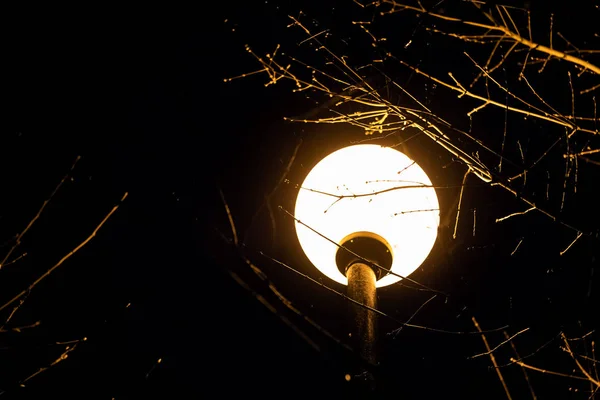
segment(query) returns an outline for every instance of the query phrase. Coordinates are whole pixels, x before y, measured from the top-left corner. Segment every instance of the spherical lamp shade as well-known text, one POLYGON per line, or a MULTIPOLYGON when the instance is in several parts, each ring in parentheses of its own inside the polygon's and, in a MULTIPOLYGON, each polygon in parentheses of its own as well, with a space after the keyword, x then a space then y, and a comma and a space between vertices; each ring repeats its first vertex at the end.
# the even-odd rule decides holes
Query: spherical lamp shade
POLYGON ((409 275, 420 266, 429 254, 435 242, 439 223, 439 206, 435 190, 425 172, 411 159, 395 149, 376 145, 354 145, 336 151, 325 157, 311 170, 300 188, 295 207, 295 227, 300 244, 309 260, 324 274, 336 282, 347 284, 348 280, 338 267, 336 257, 340 245, 355 236, 370 236, 378 239, 385 244, 391 253, 392 259, 390 270, 397 275, 388 273, 376 282, 377 288, 390 285, 409 275))

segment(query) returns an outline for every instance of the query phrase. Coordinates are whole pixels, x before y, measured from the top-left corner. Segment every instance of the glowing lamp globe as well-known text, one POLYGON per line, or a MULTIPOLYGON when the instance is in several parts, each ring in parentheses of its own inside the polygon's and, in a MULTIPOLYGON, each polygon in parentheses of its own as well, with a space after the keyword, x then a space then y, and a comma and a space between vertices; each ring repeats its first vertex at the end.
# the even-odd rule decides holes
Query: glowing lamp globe
MULTIPOLYGON (((421 167, 406 155, 392 148, 369 144, 345 147, 330 154, 320 161, 308 174, 300 189, 295 206, 296 232, 301 246, 309 261, 325 275, 336 282, 347 285, 348 281, 339 264, 340 247, 364 238, 379 243, 390 258, 387 267, 392 273, 381 273, 375 287, 391 285, 414 272, 428 256, 436 240, 439 221, 439 205, 435 190, 430 180, 421 167)), ((383 267, 379 260, 372 260, 383 267)))

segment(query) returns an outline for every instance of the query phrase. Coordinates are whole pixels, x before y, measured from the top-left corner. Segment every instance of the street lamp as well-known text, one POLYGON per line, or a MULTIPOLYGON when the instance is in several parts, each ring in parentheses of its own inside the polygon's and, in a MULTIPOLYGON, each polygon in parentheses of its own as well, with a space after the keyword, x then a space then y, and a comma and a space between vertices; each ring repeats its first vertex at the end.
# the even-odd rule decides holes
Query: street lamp
POLYGON ((427 257, 435 243, 439 222, 439 206, 435 190, 428 177, 418 164, 402 153, 392 148, 369 144, 345 147, 330 154, 323 159, 311 170, 301 186, 295 205, 296 232, 303 251, 315 267, 332 280, 348 286, 347 296, 366 307, 352 305, 355 321, 355 333, 360 355, 367 363, 376 364, 376 314, 368 308, 376 309, 376 288, 393 284, 406 277, 418 268, 427 257))

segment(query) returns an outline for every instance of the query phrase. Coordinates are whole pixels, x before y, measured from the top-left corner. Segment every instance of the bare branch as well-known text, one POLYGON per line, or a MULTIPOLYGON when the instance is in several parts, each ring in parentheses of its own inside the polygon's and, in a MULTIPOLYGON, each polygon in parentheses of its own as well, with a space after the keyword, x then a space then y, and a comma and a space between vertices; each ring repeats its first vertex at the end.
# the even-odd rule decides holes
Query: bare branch
POLYGON ((592 383, 598 387, 600 387, 600 381, 597 380, 593 378, 590 374, 582 365, 577 359, 573 353, 569 344, 569 342, 563 332, 562 336, 565 347, 566 352, 569 354, 576 364, 584 376, 592 383))
MULTIPOLYGON (((528 376, 526 368, 522 367, 521 368, 522 370, 526 381, 528 385, 531 395, 533 400, 537 400, 537 396, 536 396, 528 376)), ((510 342, 511 346, 517 358, 520 359, 520 357, 515 345, 511 340, 510 342)), ((507 340, 510 340, 508 333, 505 330, 504 335, 507 340)))
MULTIPOLYGON (((495 370, 503 387, 507 397, 509 400, 512 399, 508 387, 500 370, 497 365, 496 360, 492 351, 488 343, 486 336, 482 333, 481 337, 487 350, 487 354, 489 354, 491 360, 495 370)), ((472 321, 478 331, 482 332, 482 331, 475 317, 472 317, 472 321)))
POLYGON ((501 222, 505 220, 514 216, 521 215, 523 215, 527 213, 536 209, 535 207, 532 207, 522 212, 519 212, 513 213, 501 218, 497 218, 495 221, 496 223, 501 222))
POLYGON ((23 330, 33 328, 38 326, 42 323, 39 321, 37 321, 33 323, 28 325, 20 326, 7 329, 3 328, 5 327, 0 328, 0 333, 9 332, 15 332, 19 333, 23 330))
MULTIPOLYGON (((61 180, 47 199, 45 200, 35 216, 32 218, 28 224, 20 234, 18 234, 12 247, 8 252, 0 263, 0 269, 6 265, 12 264, 19 259, 6 263, 8 259, 16 248, 21 244, 21 241, 24 236, 38 219, 41 215, 47 205, 70 175, 74 169, 77 163, 81 157, 77 156, 69 171, 67 173, 61 180)), ((19 257, 20 259, 23 255, 19 257)))
POLYGON ((573 245, 583 234, 582 232, 579 232, 574 240, 563 250, 559 253, 561 256, 565 254, 573 245))
POLYGON ((459 219, 462 201, 463 193, 466 183, 467 178, 471 170, 467 170, 464 175, 459 196, 459 199, 458 203, 456 216, 454 230, 453 235, 453 239, 456 239, 458 223, 459 219))
POLYGON ((512 336, 508 338, 492 349, 491 349, 486 352, 481 353, 468 357, 470 359, 476 358, 485 355, 489 355, 496 350, 506 343, 511 342, 511 340, 520 334, 525 332, 529 330, 530 328, 528 327, 518 332, 512 336))
POLYGON ((52 362, 46 367, 43 367, 39 369, 34 373, 20 381, 19 383, 21 387, 25 387, 25 383, 32 379, 41 373, 53 367, 59 363, 67 359, 68 358, 68 354, 76 349, 79 343, 86 341, 88 339, 85 337, 80 340, 76 341, 73 346, 66 346, 64 350, 59 357, 52 362))
POLYGON ((546 374, 570 378, 579 380, 583 380, 587 381, 589 379, 579 376, 573 375, 547 370, 529 365, 521 361, 511 358, 511 362, 515 363, 525 368, 529 369, 546 374))
POLYGON ((440 333, 443 333, 459 335, 483 335, 487 333, 497 332, 507 327, 496 328, 490 330, 466 331, 453 331, 434 328, 418 325, 416 325, 401 321, 379 310, 359 302, 349 297, 345 294, 329 287, 325 285, 321 282, 307 275, 300 272, 286 264, 259 251, 260 254, 268 258, 274 262, 288 269, 314 283, 354 304, 369 310, 379 315, 390 319, 402 326, 440 333))
POLYGON ((429 287, 411 278, 404 276, 400 275, 395 272, 383 267, 375 262, 368 260, 344 246, 340 245, 336 242, 327 237, 302 221, 298 220, 295 216, 280 205, 279 208, 285 213, 292 218, 298 223, 304 226, 315 233, 336 246, 346 251, 369 265, 372 265, 377 268, 389 274, 403 279, 417 285, 419 288, 423 289, 440 294, 444 295, 445 297, 449 296, 445 293, 440 291, 429 287))
MULTIPOLYGON (((546 115, 525 110, 511 106, 508 106, 504 103, 478 95, 469 91, 459 84, 455 85, 450 84, 432 76, 426 73, 421 70, 406 63, 401 60, 397 60, 401 63, 415 72, 426 77, 431 80, 447 88, 460 93, 459 97, 463 96, 467 96, 504 109, 527 116, 554 123, 555 124, 568 127, 573 127, 573 123, 562 120, 562 118, 551 115, 546 115)), ((596 131, 587 129, 579 128, 580 131, 597 134, 596 131)), ((453 75, 451 73, 447 74, 453 79, 454 79, 453 75)))
MULTIPOLYGON (((435 294, 422 304, 419 307, 410 317, 405 323, 409 323, 428 303, 437 297, 435 294)), ((389 333, 388 335, 393 335, 395 339, 402 330, 404 326, 403 324, 402 326, 395 330, 389 333)))
MULTIPOLYGON (((35 280, 24 290, 0 307, 0 312, 22 297, 26 295, 45 278, 47 277, 73 255, 82 248, 94 238, 98 232, 113 214, 119 208, 120 204, 116 204, 107 214, 88 237, 72 250, 64 256, 53 266, 50 269, 35 280)), ((126 192, 121 198, 120 202, 123 202, 129 193, 126 192)))
MULTIPOLYGON (((351 351, 349 346, 343 343, 333 335, 299 310, 279 291, 273 283, 269 281, 266 274, 247 257, 240 251, 238 252, 240 257, 261 280, 267 283, 269 289, 283 305, 294 313, 302 318, 321 333, 334 341, 339 345, 351 351)), ((270 311, 295 332, 312 347, 316 350, 320 352, 320 347, 284 315, 277 310, 270 302, 261 295, 255 291, 236 273, 228 269, 227 272, 238 284, 248 291, 262 304, 270 311)), ((231 216, 227 202, 221 190, 220 190, 222 201, 225 208, 228 214, 232 232, 236 232, 235 225, 231 216)), ((240 250, 238 241, 235 239, 233 243, 236 248, 236 250, 240 250)))
POLYGON ((219 192, 225 208, 230 225, 232 232, 234 245, 238 246, 238 239, 236 230, 235 226, 230 209, 226 201, 223 193, 221 189, 219 189, 219 192))
POLYGON ((383 0, 381 3, 393 5, 394 9, 390 12, 397 12, 403 10, 409 10, 428 15, 428 16, 446 21, 460 23, 466 25, 484 29, 487 31, 497 31, 501 32, 508 38, 532 50, 547 54, 548 55, 580 66, 596 74, 600 74, 600 67, 580 58, 534 42, 525 38, 514 32, 506 26, 502 26, 497 24, 491 25, 435 13, 428 11, 424 9, 399 3, 394 0, 383 0))

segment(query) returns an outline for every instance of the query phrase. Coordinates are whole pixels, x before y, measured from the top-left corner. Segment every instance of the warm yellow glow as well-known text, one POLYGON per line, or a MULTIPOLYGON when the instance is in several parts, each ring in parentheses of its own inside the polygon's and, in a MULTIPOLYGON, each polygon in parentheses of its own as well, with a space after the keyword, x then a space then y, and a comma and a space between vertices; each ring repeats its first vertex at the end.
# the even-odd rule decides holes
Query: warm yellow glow
MULTIPOLYGON (((356 232, 371 232, 384 238, 388 243, 393 255, 392 272, 405 277, 417 269, 428 256, 435 242, 439 223, 439 206, 435 190, 425 172, 411 159, 397 150, 376 145, 354 145, 337 151, 324 158, 311 170, 303 183, 296 201, 295 216, 301 223, 296 222, 296 230, 299 241, 309 260, 324 274, 336 282, 347 284, 347 279, 337 268, 335 257, 338 247, 302 224, 307 225, 338 244, 345 238, 356 232)), ((377 287, 387 286, 401 280, 398 276, 388 274, 376 282, 377 287)))

